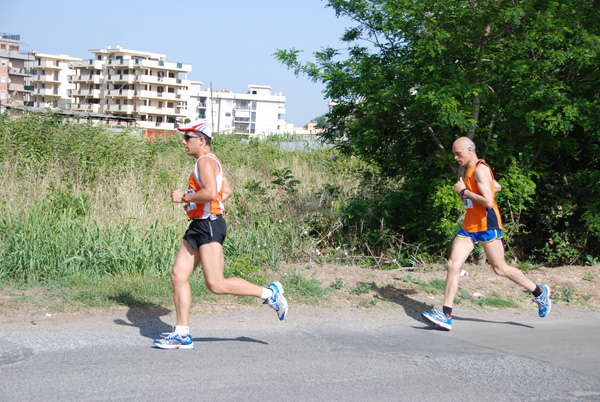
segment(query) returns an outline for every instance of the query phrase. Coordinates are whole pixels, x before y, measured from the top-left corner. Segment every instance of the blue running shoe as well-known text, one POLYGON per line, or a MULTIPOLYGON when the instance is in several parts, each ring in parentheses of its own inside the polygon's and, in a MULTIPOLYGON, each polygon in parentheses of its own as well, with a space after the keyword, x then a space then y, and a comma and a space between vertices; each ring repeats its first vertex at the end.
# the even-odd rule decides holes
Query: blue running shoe
POLYGON ((269 299, 265 300, 264 304, 267 304, 276 311, 280 320, 284 320, 287 314, 288 309, 288 305, 287 301, 283 295, 284 291, 282 285, 277 280, 266 287, 273 291, 273 295, 269 299))
POLYGON ((539 316, 543 318, 547 316, 551 309, 551 298, 550 300, 551 292, 550 287, 546 285, 540 285, 540 287, 543 291, 541 295, 534 298, 537 303, 539 308, 539 316))
POLYGON ((194 344, 192 338, 189 334, 183 337, 177 334, 173 333, 169 333, 165 335, 165 339, 158 339, 154 340, 154 346, 161 349, 194 349, 194 344))
POLYGON ((441 311, 434 307, 431 312, 422 312, 422 318, 425 322, 429 324, 437 327, 443 330, 450 331, 452 323, 452 318, 447 316, 441 311))

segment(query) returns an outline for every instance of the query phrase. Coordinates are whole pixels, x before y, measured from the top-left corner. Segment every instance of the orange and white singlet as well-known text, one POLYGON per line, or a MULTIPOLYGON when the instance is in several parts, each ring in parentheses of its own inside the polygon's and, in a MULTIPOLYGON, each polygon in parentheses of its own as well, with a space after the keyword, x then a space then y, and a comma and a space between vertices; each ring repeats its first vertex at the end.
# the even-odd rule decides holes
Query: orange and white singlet
POLYGON ((188 189, 187 193, 193 193, 199 191, 202 187, 199 174, 198 161, 203 158, 211 158, 219 165, 219 172, 216 178, 217 190, 217 199, 206 203, 198 204, 191 202, 186 205, 187 216, 191 219, 207 219, 211 214, 216 215, 222 215, 224 211, 223 198, 223 171, 222 166, 218 158, 213 153, 199 157, 194 166, 194 169, 190 176, 188 189))
POLYGON ((467 170, 465 174, 464 182, 468 190, 474 193, 482 195, 474 178, 474 173, 477 167, 482 164, 489 168, 492 179, 492 192, 494 196, 494 203, 493 208, 487 208, 474 202, 466 196, 463 197, 463 201, 466 211, 466 215, 463 224, 462 229, 470 233, 487 231, 493 229, 502 229, 502 223, 499 211, 495 200, 494 177, 490 167, 484 162, 486 161, 480 158, 474 166, 467 170))

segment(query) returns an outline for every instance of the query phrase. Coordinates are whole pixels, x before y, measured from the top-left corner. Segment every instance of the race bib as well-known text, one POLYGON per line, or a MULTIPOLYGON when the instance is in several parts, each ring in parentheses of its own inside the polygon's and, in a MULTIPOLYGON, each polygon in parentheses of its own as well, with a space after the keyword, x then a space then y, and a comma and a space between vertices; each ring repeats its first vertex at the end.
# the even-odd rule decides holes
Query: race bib
POLYGON ((465 196, 463 196, 463 201, 465 209, 472 209, 474 207, 473 202, 472 200, 465 196))
MULTIPOLYGON (((193 210, 197 208, 197 204, 192 202, 188 202, 186 206, 186 211, 190 211, 193 210)), ((187 192, 189 194, 191 194, 195 192, 193 189, 188 189, 187 192)))

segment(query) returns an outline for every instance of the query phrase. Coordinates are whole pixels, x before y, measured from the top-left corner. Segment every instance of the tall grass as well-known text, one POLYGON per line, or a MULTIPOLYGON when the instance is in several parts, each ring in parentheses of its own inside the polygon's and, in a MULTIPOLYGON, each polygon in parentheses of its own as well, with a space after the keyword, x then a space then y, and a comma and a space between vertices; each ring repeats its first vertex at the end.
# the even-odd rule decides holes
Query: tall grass
MULTIPOLYGON (((185 188, 194 160, 186 155, 178 139, 142 140, 126 130, 115 132, 97 126, 72 124, 57 115, 1 115, 0 120, 0 280, 0 284, 16 284, 99 283, 110 276, 134 278, 154 277, 164 281, 169 274, 174 257, 188 222, 181 205, 169 202, 169 191, 175 188, 185 188)), ((280 149, 278 139, 243 141, 234 136, 216 135, 212 149, 221 159, 235 195, 225 204, 228 233, 224 246, 227 274, 255 280, 268 280, 282 263, 298 258, 306 258, 317 249, 354 248, 348 237, 339 231, 344 215, 339 213, 340 205, 348 204, 362 190, 357 183, 368 168, 355 159, 341 156, 333 149, 291 152, 280 149)))

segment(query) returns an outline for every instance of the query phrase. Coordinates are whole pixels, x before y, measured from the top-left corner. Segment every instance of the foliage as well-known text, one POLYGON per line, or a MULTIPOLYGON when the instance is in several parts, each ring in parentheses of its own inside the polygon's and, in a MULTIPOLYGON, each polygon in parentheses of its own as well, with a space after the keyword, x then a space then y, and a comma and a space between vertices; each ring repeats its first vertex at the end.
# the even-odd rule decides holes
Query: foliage
MULTIPOLYGON (((450 153, 452 143, 458 136, 469 136, 478 146, 478 157, 487 159, 506 192, 498 197, 506 224, 507 239, 523 256, 531 255, 554 264, 578 261, 588 254, 597 255, 600 249, 599 217, 600 101, 597 88, 600 41, 599 3, 591 0, 548 1, 530 0, 517 1, 493 0, 480 2, 447 0, 331 0, 326 4, 339 16, 347 16, 355 22, 341 37, 346 49, 325 48, 314 53, 314 61, 300 61, 301 50, 278 50, 275 57, 296 73, 325 84, 325 95, 336 102, 327 116, 324 138, 346 154, 355 155, 378 167, 383 175, 403 182, 391 201, 383 190, 364 200, 384 199, 386 227, 402 234, 407 241, 443 249, 460 215, 456 200, 448 189, 463 171, 457 169, 450 153)), ((370 229, 376 228, 375 219, 370 222, 370 229)))
POLYGON ((511 299, 504 298, 496 292, 492 292, 490 296, 478 298, 472 301, 473 303, 482 307, 485 306, 489 307, 502 308, 518 308, 520 307, 519 303, 511 299))
POLYGON ((373 283, 360 282, 356 282, 356 285, 349 290, 349 293, 355 295, 359 295, 367 293, 372 290, 373 284, 373 283))

